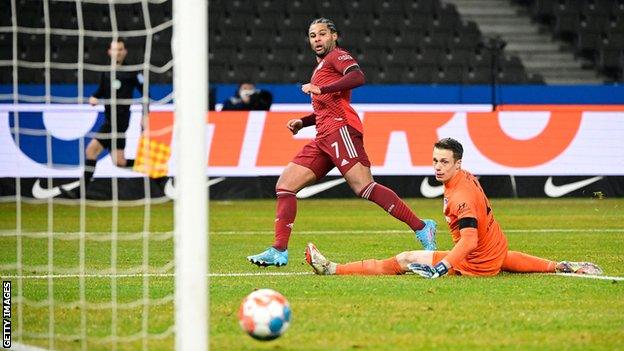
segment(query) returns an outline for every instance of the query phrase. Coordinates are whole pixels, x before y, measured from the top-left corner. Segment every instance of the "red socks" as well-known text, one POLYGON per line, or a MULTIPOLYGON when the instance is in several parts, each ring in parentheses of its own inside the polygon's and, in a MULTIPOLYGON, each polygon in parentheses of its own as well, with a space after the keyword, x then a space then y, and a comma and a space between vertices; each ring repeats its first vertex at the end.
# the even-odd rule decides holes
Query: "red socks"
POLYGON ((359 196, 377 204, 394 217, 405 223, 414 231, 424 228, 424 222, 417 217, 412 211, 398 196, 394 191, 380 184, 371 181, 360 193, 359 196))
MULTIPOLYGON (((377 204, 394 217, 405 223, 413 230, 418 230, 423 228, 424 224, 398 196, 395 192, 375 182, 371 182, 358 195, 377 204)), ((277 204, 275 224, 275 240, 273 245, 277 250, 287 250, 289 238, 291 233, 297 210, 296 194, 291 191, 283 189, 276 189, 277 200, 277 204)))
POLYGON ((275 238, 273 247, 281 251, 286 250, 288 246, 288 243, 296 215, 297 209, 296 194, 292 191, 281 189, 276 189, 277 203, 275 225, 275 238))

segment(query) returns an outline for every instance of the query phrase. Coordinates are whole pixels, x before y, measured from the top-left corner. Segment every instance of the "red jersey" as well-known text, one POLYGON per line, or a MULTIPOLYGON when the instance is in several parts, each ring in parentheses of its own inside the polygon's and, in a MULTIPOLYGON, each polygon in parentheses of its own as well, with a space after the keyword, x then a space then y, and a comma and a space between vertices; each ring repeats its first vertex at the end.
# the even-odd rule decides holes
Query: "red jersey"
MULTIPOLYGON (((312 94, 312 104, 316 119, 317 139, 326 136, 346 125, 350 125, 362 134, 363 130, 361 121, 355 110, 350 106, 351 94, 351 90, 317 95, 312 94)), ((315 85, 321 87, 333 83, 343 77, 347 69, 358 64, 351 54, 341 48, 336 47, 325 56, 317 65, 312 75, 310 82, 315 85)))
POLYGON ((453 242, 457 243, 460 239, 459 220, 463 218, 477 218, 478 244, 477 248, 468 254, 467 258, 459 263, 457 267, 453 267, 464 274, 473 275, 493 275, 498 273, 507 253, 507 241, 498 223, 495 219, 489 201, 475 176, 464 170, 459 170, 457 174, 445 184, 444 199, 444 214, 450 229, 453 242))

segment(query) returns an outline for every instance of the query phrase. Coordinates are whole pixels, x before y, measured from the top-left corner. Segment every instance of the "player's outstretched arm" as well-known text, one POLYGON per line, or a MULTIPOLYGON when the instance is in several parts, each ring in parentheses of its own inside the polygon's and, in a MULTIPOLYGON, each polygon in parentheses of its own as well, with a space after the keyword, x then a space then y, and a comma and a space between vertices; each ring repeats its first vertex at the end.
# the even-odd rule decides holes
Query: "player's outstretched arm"
POLYGON ((353 89, 361 86, 365 84, 366 80, 363 72, 356 66, 351 67, 353 68, 348 69, 344 76, 338 80, 330 84, 325 86, 319 87, 319 94, 324 94, 336 92, 341 91, 345 91, 353 89))
POLYGON ((317 95, 350 90, 358 87, 364 85, 366 80, 364 74, 358 67, 354 66, 353 70, 348 70, 344 76, 338 80, 328 85, 320 87, 310 83, 304 84, 301 89, 304 93, 317 95))

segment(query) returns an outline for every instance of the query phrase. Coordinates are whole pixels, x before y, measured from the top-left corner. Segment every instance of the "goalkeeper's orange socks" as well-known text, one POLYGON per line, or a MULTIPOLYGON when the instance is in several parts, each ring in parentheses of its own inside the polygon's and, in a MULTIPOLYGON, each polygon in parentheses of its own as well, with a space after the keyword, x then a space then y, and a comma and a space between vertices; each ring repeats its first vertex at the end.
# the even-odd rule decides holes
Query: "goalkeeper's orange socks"
POLYGON ((274 228, 275 230, 275 238, 273 246, 278 250, 283 251, 287 249, 290 236, 296 215, 297 209, 297 203, 295 193, 291 191, 283 189, 276 189, 277 201, 276 216, 274 228))
POLYGON ((338 275, 397 275, 405 273, 395 257, 383 260, 373 260, 373 259, 342 264, 337 264, 335 274, 338 275))
POLYGON ((533 256, 521 252, 513 251, 508 251, 507 256, 505 259, 501 268, 503 271, 521 273, 550 273, 555 272, 556 262, 533 256))
POLYGON ((413 212, 399 197, 394 191, 382 185, 375 182, 371 182, 360 192, 359 196, 375 203, 381 207, 387 212, 396 218, 407 224, 414 231, 422 229, 425 225, 423 221, 418 218, 413 212))

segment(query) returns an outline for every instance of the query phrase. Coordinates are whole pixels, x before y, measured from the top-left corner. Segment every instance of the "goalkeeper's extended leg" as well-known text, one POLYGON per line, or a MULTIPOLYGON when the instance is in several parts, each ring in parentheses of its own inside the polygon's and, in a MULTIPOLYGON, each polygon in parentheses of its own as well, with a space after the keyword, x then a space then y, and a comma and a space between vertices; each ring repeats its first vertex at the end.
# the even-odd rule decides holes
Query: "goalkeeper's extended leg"
POLYGON ((521 252, 513 251, 508 251, 507 255, 500 270, 509 272, 522 273, 554 273, 557 262, 530 255, 521 252))
POLYGON ((316 274, 323 275, 398 275, 403 274, 407 271, 399 264, 397 256, 392 257, 384 260, 374 260, 374 259, 359 261, 343 264, 338 264, 327 260, 313 244, 309 243, 306 247, 305 254, 306 261, 313 269, 316 274))
POLYGON ((508 272, 525 273, 567 273, 593 275, 601 275, 603 272, 599 266, 590 262, 577 262, 565 261, 557 262, 515 251, 509 251, 501 269, 508 272))

